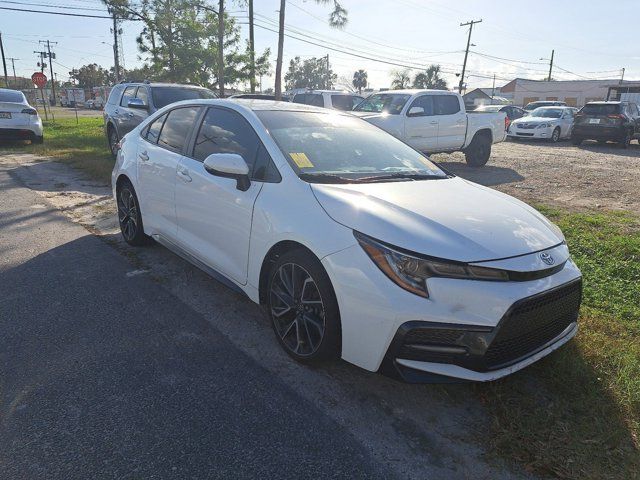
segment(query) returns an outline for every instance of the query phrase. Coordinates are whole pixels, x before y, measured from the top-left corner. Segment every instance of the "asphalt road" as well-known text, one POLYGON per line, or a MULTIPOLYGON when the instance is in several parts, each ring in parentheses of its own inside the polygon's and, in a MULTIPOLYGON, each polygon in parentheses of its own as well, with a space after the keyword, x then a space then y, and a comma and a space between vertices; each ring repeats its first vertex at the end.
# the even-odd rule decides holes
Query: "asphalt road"
POLYGON ((235 346, 198 313, 147 275, 138 275, 127 258, 51 207, 43 198, 20 184, 7 169, 0 168, 0 478, 22 479, 119 478, 393 478, 348 431, 235 346))

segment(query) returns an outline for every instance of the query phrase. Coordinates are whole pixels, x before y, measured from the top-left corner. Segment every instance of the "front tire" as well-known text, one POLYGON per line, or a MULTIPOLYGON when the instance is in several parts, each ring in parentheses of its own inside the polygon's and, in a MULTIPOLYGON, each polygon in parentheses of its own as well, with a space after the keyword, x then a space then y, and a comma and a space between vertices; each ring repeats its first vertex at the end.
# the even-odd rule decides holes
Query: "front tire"
POLYGON ((580 146, 584 140, 583 138, 575 136, 572 136, 571 139, 571 143, 575 146, 580 146))
POLYGON ((270 273, 267 288, 267 308, 273 328, 279 343, 290 356, 300 363, 317 363, 339 358, 341 345, 341 326, 339 310, 335 294, 329 278, 321 263, 309 252, 299 249, 281 255, 275 263, 270 273))
POLYGON ((117 199, 118 215, 119 223, 122 235, 124 239, 129 245, 136 246, 142 246, 152 243, 152 239, 144 233, 143 223, 138 200, 134 189, 132 185, 129 181, 124 181, 117 191, 116 195, 117 199))
POLYGON ((32 140, 31 139, 32 144, 43 144, 44 139, 42 134, 38 136, 34 136, 32 140))
POLYGON ((492 147, 491 139, 485 135, 475 135, 470 144, 465 151, 465 155, 466 163, 471 167, 483 167, 488 161, 491 154, 491 145, 492 147))
POLYGON ((557 127, 553 130, 552 135, 550 138, 551 143, 556 143, 559 141, 560 137, 560 129, 557 127))
POLYGON ((114 127, 109 127, 108 130, 108 142, 109 148, 114 159, 117 155, 117 145, 119 141, 119 138, 117 132, 114 127))

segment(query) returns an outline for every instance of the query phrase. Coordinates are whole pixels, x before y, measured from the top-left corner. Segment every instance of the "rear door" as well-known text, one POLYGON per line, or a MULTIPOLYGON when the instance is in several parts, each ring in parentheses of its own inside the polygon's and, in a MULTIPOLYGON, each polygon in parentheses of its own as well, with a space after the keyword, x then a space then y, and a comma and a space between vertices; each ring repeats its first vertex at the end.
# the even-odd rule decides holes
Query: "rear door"
POLYGON ((434 112, 438 120, 438 142, 437 146, 438 150, 453 150, 461 148, 465 142, 467 123, 467 118, 465 110, 461 107, 459 97, 455 95, 434 95, 434 112))
POLYGON ((179 228, 178 232, 180 245, 202 262, 241 284, 245 284, 247 279, 248 256, 254 203, 262 187, 264 176, 273 171, 267 152, 249 122, 239 112, 221 107, 210 107, 203 118, 190 153, 184 157, 180 165, 176 187, 176 208, 179 228), (250 188, 245 191, 238 190, 236 180, 213 175, 204 169, 203 162, 212 153, 235 153, 241 155, 253 173, 250 188))
POLYGON ((163 115, 153 122, 142 132, 145 141, 140 142, 138 149, 138 180, 140 187, 140 201, 145 223, 145 233, 150 234, 160 234, 174 242, 177 240, 177 227, 175 201, 175 193, 177 170, 182 157, 183 150, 195 125, 196 118, 201 110, 198 106, 176 108, 163 115))
POLYGON ((134 115, 131 110, 127 105, 129 100, 135 97, 137 86, 127 86, 125 89, 119 104, 114 112, 114 118, 120 139, 138 125, 133 122, 134 115))
POLYGON ((436 151, 438 144, 438 119, 434 114, 434 95, 427 94, 416 97, 409 105, 405 114, 405 137, 407 142, 416 149, 423 152, 431 152, 436 151))

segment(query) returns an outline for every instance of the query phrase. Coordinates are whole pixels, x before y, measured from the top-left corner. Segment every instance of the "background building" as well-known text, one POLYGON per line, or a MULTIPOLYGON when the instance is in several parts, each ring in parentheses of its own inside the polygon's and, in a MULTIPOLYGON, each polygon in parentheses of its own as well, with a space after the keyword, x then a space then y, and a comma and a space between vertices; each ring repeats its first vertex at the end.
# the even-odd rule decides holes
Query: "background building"
POLYGON ((589 101, 606 100, 610 85, 618 84, 620 80, 591 80, 557 81, 530 80, 517 78, 500 88, 498 95, 512 99, 513 105, 523 106, 530 102, 541 100, 563 101, 572 106, 580 107, 589 101))

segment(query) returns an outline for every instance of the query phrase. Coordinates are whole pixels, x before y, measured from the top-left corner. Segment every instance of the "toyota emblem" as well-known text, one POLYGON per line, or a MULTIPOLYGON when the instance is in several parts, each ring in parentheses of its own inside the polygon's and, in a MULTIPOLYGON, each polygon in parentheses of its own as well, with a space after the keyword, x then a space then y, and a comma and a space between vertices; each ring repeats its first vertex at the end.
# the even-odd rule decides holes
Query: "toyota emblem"
POLYGON ((553 265, 555 262, 554 258, 549 254, 545 252, 544 252, 540 254, 540 258, 545 264, 549 265, 553 265))

